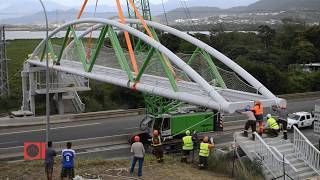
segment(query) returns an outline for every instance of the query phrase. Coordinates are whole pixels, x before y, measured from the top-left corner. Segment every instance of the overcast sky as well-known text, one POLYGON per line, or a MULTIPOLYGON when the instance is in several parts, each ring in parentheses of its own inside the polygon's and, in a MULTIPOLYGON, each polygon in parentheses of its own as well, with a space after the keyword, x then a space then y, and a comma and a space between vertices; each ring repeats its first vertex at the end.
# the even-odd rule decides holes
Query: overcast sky
MULTIPOLYGON (((230 3, 231 1, 232 0, 215 0, 220 2, 216 4, 225 4, 221 6, 224 7, 230 7, 239 6, 248 5, 256 1, 258 0, 237 0, 235 4, 235 1, 232 1, 232 4, 230 3), (226 3, 222 3, 222 1, 223 1, 226 3)), ((83 2, 85 0, 49 0, 68 6, 80 6, 83 2)), ((116 0, 99 0, 98 3, 101 4, 115 5, 116 0)), ((154 0, 150 0, 150 3, 159 4, 160 4, 162 0, 154 0)), ((95 4, 96 0, 89 0, 88 3, 88 4, 93 5, 95 4)), ((127 1, 125 0, 121 0, 122 3, 124 3, 127 1)), ((201 4, 201 1, 203 0, 199 0, 199 4, 201 4)), ((165 2, 168 0, 163 0, 165 2)), ((175 0, 173 1, 177 1, 179 0, 175 0)), ((185 0, 183 1, 187 1, 189 0, 185 0)))
MULTIPOLYGON (((52 1, 68 6, 78 5, 82 3, 83 3, 84 0, 49 0, 52 1)), ((99 0, 98 3, 101 4, 110 4, 115 5, 116 0, 99 0)), ((93 5, 95 4, 96 0, 89 0, 88 3, 88 4, 93 5)), ((161 0, 150 0, 150 2, 155 3, 161 3, 161 0)), ((125 3, 127 1, 125 0, 121 0, 121 2, 125 3)), ((167 0, 163 0, 165 1, 167 0)))

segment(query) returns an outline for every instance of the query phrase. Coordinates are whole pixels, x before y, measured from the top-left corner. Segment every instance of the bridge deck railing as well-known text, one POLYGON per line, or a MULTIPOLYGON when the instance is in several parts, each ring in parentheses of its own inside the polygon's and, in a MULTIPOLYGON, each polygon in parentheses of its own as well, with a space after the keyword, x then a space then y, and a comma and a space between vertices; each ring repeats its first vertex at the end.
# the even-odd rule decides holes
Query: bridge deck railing
POLYGON ((294 146, 294 150, 297 157, 301 159, 313 169, 316 173, 320 175, 320 151, 316 148, 314 146, 301 132, 297 127, 293 126, 294 128, 294 138, 293 142, 294 146))

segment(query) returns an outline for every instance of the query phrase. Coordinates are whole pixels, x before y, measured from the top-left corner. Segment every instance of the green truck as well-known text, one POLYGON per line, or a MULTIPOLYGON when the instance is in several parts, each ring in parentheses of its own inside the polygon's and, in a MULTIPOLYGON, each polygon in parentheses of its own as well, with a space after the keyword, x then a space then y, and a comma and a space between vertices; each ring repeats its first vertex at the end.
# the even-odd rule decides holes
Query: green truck
POLYGON ((212 111, 197 109, 195 110, 171 112, 170 114, 163 114, 156 116, 148 115, 141 121, 140 125, 140 129, 142 132, 135 134, 140 136, 143 143, 145 144, 149 143, 152 136, 153 130, 158 130, 162 136, 165 140, 164 144, 168 144, 174 148, 176 148, 172 145, 181 143, 181 137, 185 136, 185 131, 189 130, 195 134, 201 139, 203 135, 209 134, 214 132, 223 130, 223 123, 219 113, 212 111))

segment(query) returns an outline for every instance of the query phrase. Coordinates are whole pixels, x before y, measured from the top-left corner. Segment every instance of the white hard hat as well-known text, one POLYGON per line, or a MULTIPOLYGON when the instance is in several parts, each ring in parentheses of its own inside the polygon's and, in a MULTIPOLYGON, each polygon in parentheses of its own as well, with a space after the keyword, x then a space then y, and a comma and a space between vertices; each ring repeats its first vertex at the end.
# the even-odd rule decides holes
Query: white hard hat
POLYGON ((267 114, 267 118, 271 118, 272 117, 271 114, 267 114))

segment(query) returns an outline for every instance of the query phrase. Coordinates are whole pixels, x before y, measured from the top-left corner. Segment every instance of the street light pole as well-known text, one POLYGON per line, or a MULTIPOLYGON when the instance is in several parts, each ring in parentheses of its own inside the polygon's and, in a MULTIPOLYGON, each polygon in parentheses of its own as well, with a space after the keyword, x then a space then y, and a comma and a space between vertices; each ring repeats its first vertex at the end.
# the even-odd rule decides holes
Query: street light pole
POLYGON ((48 23, 48 19, 46 9, 42 1, 43 0, 39 0, 43 9, 44 15, 45 15, 46 27, 46 39, 45 44, 46 62, 46 142, 50 141, 49 140, 50 121, 50 105, 49 88, 49 68, 48 51, 48 37, 49 35, 48 30, 49 32, 48 23))

